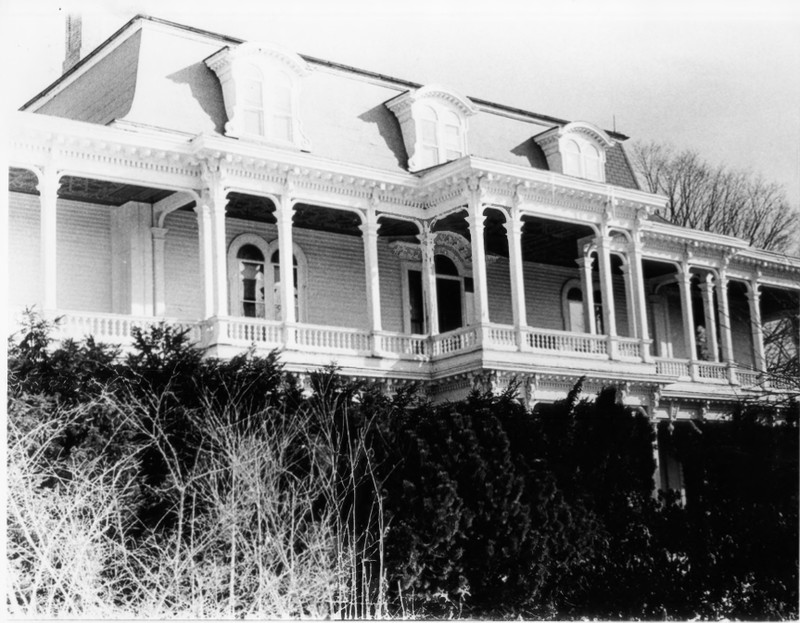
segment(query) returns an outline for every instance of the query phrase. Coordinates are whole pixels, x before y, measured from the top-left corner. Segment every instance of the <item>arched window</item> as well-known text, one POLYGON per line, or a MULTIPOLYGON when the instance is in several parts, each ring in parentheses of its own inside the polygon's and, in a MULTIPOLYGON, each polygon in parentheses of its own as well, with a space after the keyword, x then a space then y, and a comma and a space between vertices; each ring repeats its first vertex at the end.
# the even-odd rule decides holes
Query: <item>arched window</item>
POLYGON ((307 63, 298 55, 267 43, 247 42, 234 47, 226 47, 206 59, 205 63, 219 78, 227 120, 224 130, 227 136, 292 146, 306 150, 310 149, 310 143, 303 133, 298 111, 300 99, 301 79, 310 72, 307 63))
MULTIPOLYGON (((269 320, 281 320, 280 273, 280 258, 277 239, 269 243, 259 236, 247 233, 236 237, 229 246, 228 255, 230 313, 235 316, 262 318, 269 320)), ((305 256, 300 247, 294 244, 293 269, 295 317, 298 322, 304 322, 306 315, 305 293, 307 280, 307 265, 305 256)))
MULTIPOLYGON (((586 313, 583 292, 580 280, 572 279, 565 284, 562 290, 562 311, 564 326, 564 330, 581 333, 588 333, 590 330, 586 322, 586 313)), ((595 326, 598 334, 603 334, 603 317, 601 292, 596 288, 593 292, 594 304, 593 312, 595 319, 595 326)))
POLYGON ((563 143, 563 173, 599 182, 604 180, 603 158, 598 148, 588 141, 581 138, 564 138, 563 143))
POLYGON ((451 110, 420 104, 417 111, 419 121, 421 156, 420 167, 425 168, 439 164, 462 157, 464 153, 462 125, 460 117, 451 110))
POLYGON ((261 250, 253 244, 243 244, 239 249, 236 255, 237 262, 238 288, 238 311, 240 316, 261 318, 265 318, 265 290, 264 283, 265 277, 264 256, 261 250))

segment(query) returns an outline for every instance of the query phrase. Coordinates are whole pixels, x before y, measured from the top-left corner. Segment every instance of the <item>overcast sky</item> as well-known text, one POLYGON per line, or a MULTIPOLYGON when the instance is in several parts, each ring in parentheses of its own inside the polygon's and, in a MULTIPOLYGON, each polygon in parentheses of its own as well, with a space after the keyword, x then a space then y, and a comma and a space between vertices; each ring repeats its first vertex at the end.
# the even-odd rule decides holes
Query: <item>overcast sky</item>
POLYGON ((710 161, 751 170, 785 186, 793 203, 800 206, 800 2, 771 0, 714 2, 593 0, 461 1, 297 0, 143 0, 65 1, 47 0, 0 0, 7 77, 4 84, 7 107, 17 108, 59 76, 64 52, 64 14, 73 9, 83 13, 85 52, 94 48, 135 14, 142 13, 245 39, 271 40, 301 53, 422 83, 441 83, 467 95, 572 120, 586 120, 622 132, 636 140, 665 142, 697 150, 710 161))

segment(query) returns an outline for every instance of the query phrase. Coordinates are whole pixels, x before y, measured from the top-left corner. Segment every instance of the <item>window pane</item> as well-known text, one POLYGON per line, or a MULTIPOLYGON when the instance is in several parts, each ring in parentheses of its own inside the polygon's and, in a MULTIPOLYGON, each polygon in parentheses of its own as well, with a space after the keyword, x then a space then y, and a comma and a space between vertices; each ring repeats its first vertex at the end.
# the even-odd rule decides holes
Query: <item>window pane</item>
POLYGON ((569 152, 564 153, 563 172, 568 175, 581 176, 581 157, 579 153, 569 152))
POLYGON ((272 132, 272 138, 279 140, 292 141, 292 121, 290 116, 278 115, 273 115, 272 132))
POLYGON ((261 107, 263 102, 262 97, 263 90, 261 81, 256 80, 246 80, 243 97, 243 104, 256 107, 261 107))
POLYGON ((435 110, 429 106, 419 106, 417 115, 420 119, 427 120, 437 121, 438 117, 435 110))
POLYGON ((569 320, 570 325, 568 330, 575 332, 585 332, 584 313, 582 300, 572 300, 568 300, 569 320))
POLYGON ((461 152, 460 130, 459 126, 447 125, 444 128, 444 142, 446 147, 457 152, 461 152))
POLYGON ((263 125, 263 115, 260 110, 246 109, 244 111, 244 132, 251 134, 262 135, 264 134, 263 125))
POLYGON ((263 262, 264 258, 263 254, 259 248, 254 245, 250 244, 246 244, 241 247, 237 253, 237 258, 239 259, 256 261, 263 262))
POLYGON ((427 144, 433 145, 437 144, 436 130, 436 126, 435 122, 431 121, 423 120, 421 123, 421 133, 422 141, 427 144))
POLYGON ((458 276, 458 271, 456 266, 452 260, 446 256, 442 255, 435 255, 434 259, 435 273, 441 275, 449 275, 458 276))

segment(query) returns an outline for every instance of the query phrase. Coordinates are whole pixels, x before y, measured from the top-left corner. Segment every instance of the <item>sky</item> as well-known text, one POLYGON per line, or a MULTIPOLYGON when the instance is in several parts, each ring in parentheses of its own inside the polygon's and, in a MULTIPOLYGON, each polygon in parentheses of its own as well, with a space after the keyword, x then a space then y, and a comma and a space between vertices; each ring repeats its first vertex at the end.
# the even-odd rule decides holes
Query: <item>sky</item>
POLYGON ((379 0, 193 0, 0 0, 0 36, 5 48, 6 76, 3 106, 15 110, 59 76, 64 53, 64 15, 69 12, 82 13, 86 54, 138 12, 247 40, 269 40, 304 54, 417 82, 443 84, 463 94, 570 120, 583 120, 627 134, 632 140, 664 143, 695 150, 712 163, 749 171, 785 186, 792 204, 800 207, 800 3, 796 0, 661 1, 643 0, 483 0, 406 0, 390 2, 379 0))

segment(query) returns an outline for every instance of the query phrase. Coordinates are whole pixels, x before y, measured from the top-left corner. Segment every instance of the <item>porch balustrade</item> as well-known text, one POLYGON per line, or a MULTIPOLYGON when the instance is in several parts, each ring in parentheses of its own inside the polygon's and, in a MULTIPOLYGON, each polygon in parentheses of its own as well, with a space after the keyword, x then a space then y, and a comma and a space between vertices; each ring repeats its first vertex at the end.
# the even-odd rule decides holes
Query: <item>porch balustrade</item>
POLYGON ((141 317, 112 314, 65 311, 56 314, 57 323, 56 338, 61 339, 81 340, 90 335, 94 337, 96 341, 123 346, 133 345, 133 335, 136 328, 144 330, 165 323, 177 329, 187 331, 189 340, 197 343, 201 338, 201 329, 199 323, 149 317, 141 317))
POLYGON ((657 358, 655 359, 656 367, 656 375, 678 378, 686 378, 690 377, 690 361, 687 359, 679 359, 657 358))
MULTIPOLYGON (((359 329, 294 323, 287 326, 278 321, 248 318, 221 317, 197 322, 103 313, 66 311, 58 313, 57 339, 82 339, 91 334, 97 341, 128 347, 132 345, 134 328, 146 329, 164 323, 186 331, 190 341, 206 347, 218 344, 269 349, 286 347, 284 340, 288 329, 291 337, 290 349, 312 353, 379 357, 427 361, 468 352, 477 348, 505 351, 518 351, 554 355, 576 355, 583 359, 608 360, 609 336, 525 327, 521 330, 522 343, 518 344, 517 331, 513 326, 493 324, 474 325, 435 335, 412 335, 387 331, 372 332, 359 329)), ((705 383, 733 383, 745 388, 765 387, 779 390, 788 388, 791 383, 773 379, 765 380, 762 373, 722 363, 668 358, 654 358, 656 376, 674 380, 692 380, 705 383)), ((637 338, 613 337, 618 354, 622 359, 642 361, 642 341, 637 338)))
POLYGON ((537 351, 572 353, 603 359, 608 357, 607 336, 551 330, 536 329, 527 328, 523 330, 526 349, 537 351))

